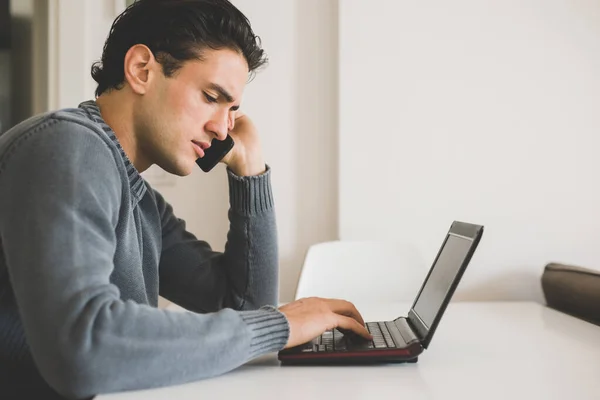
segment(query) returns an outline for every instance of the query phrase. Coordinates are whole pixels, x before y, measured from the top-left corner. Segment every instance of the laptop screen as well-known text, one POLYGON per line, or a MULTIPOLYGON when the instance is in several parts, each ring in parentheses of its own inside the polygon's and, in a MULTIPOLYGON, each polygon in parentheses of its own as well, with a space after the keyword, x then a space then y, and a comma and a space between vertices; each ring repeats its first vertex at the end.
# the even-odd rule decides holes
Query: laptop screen
POLYGON ((444 302, 444 300, 450 289, 464 261, 467 256, 472 243, 472 239, 463 236, 459 236, 449 233, 445 243, 435 263, 427 280, 424 284, 419 296, 416 300, 413 309, 425 325, 428 330, 431 327, 444 302))

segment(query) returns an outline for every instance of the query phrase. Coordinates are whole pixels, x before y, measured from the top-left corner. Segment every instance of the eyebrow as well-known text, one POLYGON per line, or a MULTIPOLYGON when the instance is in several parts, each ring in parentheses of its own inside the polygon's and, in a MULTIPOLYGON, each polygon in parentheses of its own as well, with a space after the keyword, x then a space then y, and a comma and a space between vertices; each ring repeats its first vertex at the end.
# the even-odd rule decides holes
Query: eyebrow
POLYGON ((235 100, 231 94, 225 89, 221 86, 215 83, 212 83, 208 86, 212 89, 216 91, 229 103, 233 103, 235 100))

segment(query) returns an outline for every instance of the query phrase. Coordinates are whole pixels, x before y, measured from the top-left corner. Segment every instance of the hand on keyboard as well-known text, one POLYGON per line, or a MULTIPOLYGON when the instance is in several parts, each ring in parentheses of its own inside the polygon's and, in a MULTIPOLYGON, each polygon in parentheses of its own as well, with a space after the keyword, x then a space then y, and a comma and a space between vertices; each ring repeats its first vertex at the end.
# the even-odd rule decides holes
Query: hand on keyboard
POLYGON ((307 342, 322 334, 323 332, 336 328, 357 334, 365 338, 365 340, 371 340, 372 337, 365 327, 365 323, 361 315, 352 303, 343 300, 318 298, 313 297, 298 300, 283 306, 279 310, 287 317, 290 327, 290 334, 286 348, 293 347, 307 342))

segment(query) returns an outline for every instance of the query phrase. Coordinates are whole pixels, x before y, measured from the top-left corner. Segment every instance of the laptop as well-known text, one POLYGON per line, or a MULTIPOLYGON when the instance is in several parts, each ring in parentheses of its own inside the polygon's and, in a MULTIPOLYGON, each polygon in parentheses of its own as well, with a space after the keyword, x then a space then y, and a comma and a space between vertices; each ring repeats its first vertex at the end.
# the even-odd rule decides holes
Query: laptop
POLYGON ((417 362, 419 356, 430 344, 435 331, 483 234, 483 226, 458 221, 454 221, 444 239, 440 249, 406 317, 402 316, 390 321, 367 322, 366 326, 374 340, 367 340, 354 334, 345 335, 336 329, 327 331, 320 336, 302 345, 280 351, 277 356, 282 365, 307 364, 358 364, 408 362, 417 362))

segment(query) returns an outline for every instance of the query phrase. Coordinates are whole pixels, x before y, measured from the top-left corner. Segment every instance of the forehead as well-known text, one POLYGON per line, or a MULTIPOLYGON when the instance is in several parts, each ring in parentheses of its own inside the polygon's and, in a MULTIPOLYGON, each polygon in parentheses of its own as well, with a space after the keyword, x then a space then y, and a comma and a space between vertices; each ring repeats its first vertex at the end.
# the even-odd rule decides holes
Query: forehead
POLYGON ((182 78, 198 82, 201 84, 216 84, 224 88, 237 99, 241 94, 248 80, 248 66, 246 61, 242 54, 229 49, 221 49, 219 50, 207 49, 202 52, 202 58, 199 60, 192 60, 185 62, 180 72, 182 78))

